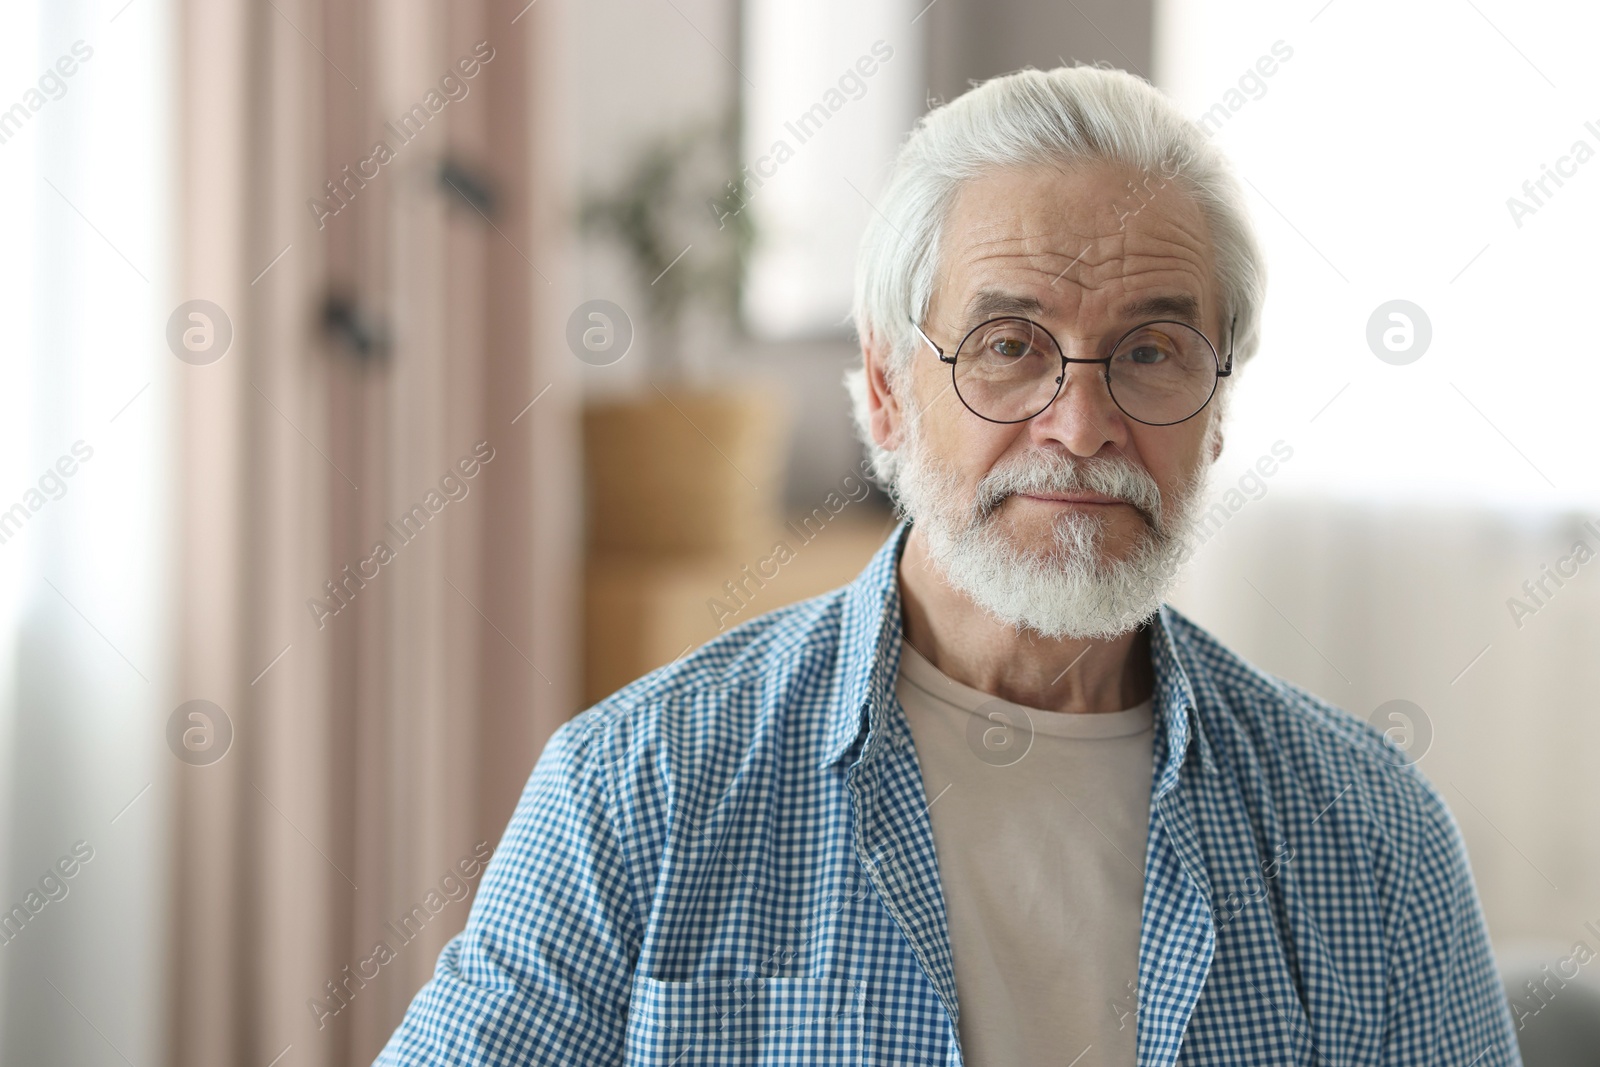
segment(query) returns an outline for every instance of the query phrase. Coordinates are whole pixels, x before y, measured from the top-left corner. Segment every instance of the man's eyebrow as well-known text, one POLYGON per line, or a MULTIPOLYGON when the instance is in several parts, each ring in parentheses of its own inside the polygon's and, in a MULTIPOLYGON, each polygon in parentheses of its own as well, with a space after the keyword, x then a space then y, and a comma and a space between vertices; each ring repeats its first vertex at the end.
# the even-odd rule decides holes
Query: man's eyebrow
POLYGON ((978 291, 967 304, 966 313, 967 321, 979 321, 1002 315, 1043 316, 1046 310, 1042 302, 1033 297, 999 290, 984 289, 978 291))
POLYGON ((1199 300, 1187 294, 1142 297, 1123 306, 1120 311, 1121 317, 1131 321, 1146 321, 1172 319, 1198 326, 1201 320, 1199 300))

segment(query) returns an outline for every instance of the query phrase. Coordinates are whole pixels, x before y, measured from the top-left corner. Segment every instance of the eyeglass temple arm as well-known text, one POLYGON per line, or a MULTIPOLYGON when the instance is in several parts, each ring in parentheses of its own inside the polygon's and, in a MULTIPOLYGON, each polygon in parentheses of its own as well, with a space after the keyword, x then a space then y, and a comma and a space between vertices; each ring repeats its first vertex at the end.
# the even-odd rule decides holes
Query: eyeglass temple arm
POLYGON ((954 363, 954 357, 946 357, 942 349, 929 338, 919 325, 914 317, 908 315, 908 319, 918 334, 936 353, 940 361, 946 363, 954 363))
POLYGON ((1236 338, 1236 329, 1237 315, 1235 314, 1230 323, 1230 336, 1229 351, 1223 368, 1218 371, 1218 377, 1225 377, 1231 375, 1233 369, 1234 345, 1236 338))

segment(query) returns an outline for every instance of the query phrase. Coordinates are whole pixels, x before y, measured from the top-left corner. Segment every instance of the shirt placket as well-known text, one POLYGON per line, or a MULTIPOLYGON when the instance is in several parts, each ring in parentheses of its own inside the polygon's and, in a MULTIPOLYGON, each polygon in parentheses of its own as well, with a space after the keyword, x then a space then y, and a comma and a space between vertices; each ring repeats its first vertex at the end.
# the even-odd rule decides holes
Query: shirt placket
POLYGON ((959 1015, 950 942, 920 771, 912 747, 884 737, 876 746, 869 743, 861 759, 845 775, 852 804, 855 853, 877 896, 911 947, 922 972, 943 1005, 949 1029, 946 1065, 961 1067, 957 1022, 959 1015))

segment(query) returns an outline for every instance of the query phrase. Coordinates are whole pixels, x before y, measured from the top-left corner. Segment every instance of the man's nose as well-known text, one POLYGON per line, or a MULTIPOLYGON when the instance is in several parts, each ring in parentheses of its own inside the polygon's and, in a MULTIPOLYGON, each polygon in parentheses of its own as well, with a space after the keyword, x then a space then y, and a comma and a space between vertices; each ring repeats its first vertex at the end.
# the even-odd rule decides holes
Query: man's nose
POLYGON ((1127 419, 1110 395, 1103 364, 1071 363, 1064 367, 1064 378, 1052 402, 1030 421, 1033 433, 1039 437, 1058 441, 1076 455, 1087 456, 1097 454, 1107 443, 1119 447, 1127 442, 1127 419))

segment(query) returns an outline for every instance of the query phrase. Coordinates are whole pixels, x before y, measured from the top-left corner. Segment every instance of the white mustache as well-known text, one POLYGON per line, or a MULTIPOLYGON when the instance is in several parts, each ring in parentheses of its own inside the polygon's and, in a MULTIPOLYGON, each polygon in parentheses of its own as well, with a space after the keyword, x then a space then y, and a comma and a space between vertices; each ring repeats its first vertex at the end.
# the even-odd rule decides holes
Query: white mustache
POLYGON ((980 482, 976 495, 976 506, 981 517, 986 519, 1004 498, 1010 495, 1081 492, 1098 493, 1128 503, 1141 513, 1152 527, 1160 528, 1162 504, 1159 488, 1148 473, 1126 459, 1110 458, 1091 463, 1060 456, 1024 467, 1020 466, 992 473, 980 482))

